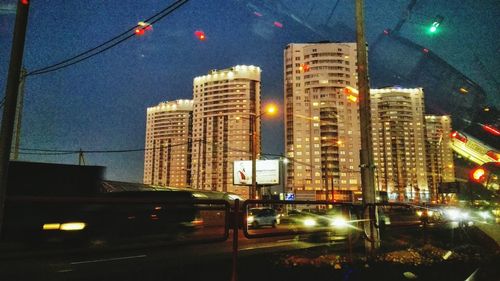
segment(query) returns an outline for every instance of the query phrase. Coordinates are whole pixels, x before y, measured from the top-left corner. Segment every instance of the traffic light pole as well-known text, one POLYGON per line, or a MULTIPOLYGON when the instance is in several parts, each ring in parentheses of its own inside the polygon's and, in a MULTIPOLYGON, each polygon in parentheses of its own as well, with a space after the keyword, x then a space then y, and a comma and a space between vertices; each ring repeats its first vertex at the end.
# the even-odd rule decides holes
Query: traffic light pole
POLYGON ((366 240, 365 247, 368 253, 373 256, 380 244, 379 232, 377 226, 377 220, 376 210, 370 207, 375 201, 374 166, 372 141, 371 130, 371 115, 367 55, 367 48, 364 30, 364 0, 356 0, 355 4, 356 26, 357 58, 357 65, 359 100, 361 144, 360 159, 361 165, 360 165, 362 185, 362 192, 364 208, 364 218, 367 219, 364 228, 368 236, 366 240))
POLYGON ((21 72, 26 30, 28 21, 29 1, 19 0, 17 6, 16 17, 12 43, 11 56, 8 75, 6 89, 4 108, 0 133, 0 234, 1 234, 4 221, 4 212, 6 191, 7 187, 8 169, 11 151, 15 118, 16 114, 16 109, 21 72))

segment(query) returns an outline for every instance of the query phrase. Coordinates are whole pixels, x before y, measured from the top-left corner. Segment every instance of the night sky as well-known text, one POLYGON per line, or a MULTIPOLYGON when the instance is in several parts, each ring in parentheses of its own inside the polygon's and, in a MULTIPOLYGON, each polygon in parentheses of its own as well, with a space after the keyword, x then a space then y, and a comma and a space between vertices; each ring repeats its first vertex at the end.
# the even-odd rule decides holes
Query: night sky
MULTIPOLYGON (((144 148, 146 108, 164 101, 192 98, 192 81, 195 76, 203 75, 212 69, 220 69, 240 64, 253 64, 262 68, 262 100, 282 103, 283 97, 283 50, 287 43, 354 40, 354 0, 308 0, 254 0, 192 0, 153 26, 153 30, 140 37, 135 37, 101 54, 83 62, 51 73, 27 77, 21 147, 26 148, 73 150, 108 150, 144 148), (204 41, 199 41, 193 33, 197 30, 203 30, 208 38, 204 41), (282 27, 275 26, 274 21, 281 23, 282 27)), ((413 14, 401 31, 402 35, 430 49, 482 86, 488 94, 490 103, 499 105, 498 84, 500 77, 499 52, 500 4, 497 0, 436 1, 418 1, 413 14), (425 33, 425 28, 435 15, 442 15, 444 19, 439 35, 430 36, 425 33)), ((173 1, 120 1, 32 0, 25 51, 24 64, 29 71, 50 65, 93 47, 130 28, 169 5, 173 1)), ((86 164, 108 166, 107 177, 116 180, 141 182, 143 170, 143 152, 85 154, 86 164)), ((384 28, 395 26, 409 1, 371 0, 366 3, 367 40, 370 44, 384 28)), ((16 1, 0 0, 0 89, 5 88, 15 14, 10 8, 16 1)), ((282 118, 263 120, 263 153, 282 154, 284 149, 282 118)), ((78 154, 62 156, 22 155, 23 160, 77 164, 78 154)), ((394 60, 405 60, 395 54, 394 60)))

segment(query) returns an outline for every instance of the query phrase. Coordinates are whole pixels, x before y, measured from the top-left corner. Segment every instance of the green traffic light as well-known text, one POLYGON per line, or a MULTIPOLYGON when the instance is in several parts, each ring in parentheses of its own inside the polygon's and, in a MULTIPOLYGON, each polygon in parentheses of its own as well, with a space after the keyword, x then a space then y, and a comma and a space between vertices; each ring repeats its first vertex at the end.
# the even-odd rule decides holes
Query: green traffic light
POLYGON ((429 28, 429 32, 431 33, 435 33, 440 24, 440 22, 433 22, 431 27, 429 28))

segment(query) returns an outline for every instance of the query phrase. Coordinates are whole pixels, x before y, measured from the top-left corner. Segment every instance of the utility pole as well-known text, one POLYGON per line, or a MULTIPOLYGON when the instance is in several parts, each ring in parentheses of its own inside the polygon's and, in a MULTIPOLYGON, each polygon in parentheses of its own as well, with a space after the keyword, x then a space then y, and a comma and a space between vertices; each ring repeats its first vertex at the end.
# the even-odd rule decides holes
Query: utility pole
POLYGON ((79 163, 80 167, 82 165, 86 165, 85 162, 84 153, 82 149, 80 149, 79 154, 79 163))
POLYGON ((153 149, 152 162, 151 179, 151 183, 149 184, 153 185, 154 184, 155 168, 155 164, 156 148, 156 140, 153 140, 153 149))
POLYGON ((253 115, 251 116, 252 134, 252 158, 251 156, 252 162, 252 185, 250 193, 250 199, 255 199, 257 192, 256 174, 256 170, 257 140, 257 116, 253 115))
POLYGON ((26 31, 28 19, 29 5, 29 1, 25 1, 19 0, 17 6, 16 17, 12 45, 11 52, 11 56, 7 81, 4 108, 0 133, 0 233, 1 235, 4 219, 4 212, 8 175, 8 169, 12 144, 13 133, 16 110, 17 98, 20 80, 26 31))
POLYGON ((22 116, 24 100, 24 96, 25 82, 27 71, 24 67, 21 71, 21 75, 20 80, 18 91, 18 100, 16 110, 15 125, 15 129, 14 133, 15 137, 14 147, 13 160, 18 160, 19 154, 20 140, 21 132, 22 116))
POLYGON ((361 146, 360 156, 361 164, 361 172, 363 203, 365 207, 364 218, 367 219, 367 223, 364 223, 364 228, 367 233, 368 239, 365 240, 365 247, 368 253, 373 256, 376 250, 380 245, 379 232, 375 225, 377 219, 376 208, 365 208, 375 202, 374 167, 371 128, 371 121, 369 83, 368 74, 367 48, 364 30, 364 0, 356 0, 355 5, 356 31, 357 53, 357 67, 358 81, 360 120, 361 146))
POLYGON ((200 183, 201 167, 202 167, 201 164, 201 139, 198 139, 198 155, 197 166, 198 164, 197 171, 197 181, 196 188, 199 189, 204 189, 200 187, 200 183))

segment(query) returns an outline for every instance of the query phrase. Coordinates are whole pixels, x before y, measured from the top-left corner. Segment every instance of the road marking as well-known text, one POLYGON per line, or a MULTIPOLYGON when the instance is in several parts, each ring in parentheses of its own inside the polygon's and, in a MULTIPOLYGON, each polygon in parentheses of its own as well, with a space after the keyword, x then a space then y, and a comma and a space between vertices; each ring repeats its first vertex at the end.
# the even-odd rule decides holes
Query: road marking
POLYGON ((295 239, 285 239, 281 240, 277 240, 276 242, 282 243, 285 242, 289 242, 298 241, 295 239))
POLYGON ((139 258, 144 258, 148 256, 146 255, 137 255, 135 256, 131 256, 114 258, 102 259, 92 260, 84 261, 72 262, 69 264, 73 265, 90 263, 105 262, 112 261, 123 260, 139 258))
POLYGON ((276 244, 273 244, 269 245, 265 245, 252 247, 242 248, 239 250, 242 251, 253 250, 257 249, 270 248, 277 247, 277 245, 276 244))
POLYGON ((71 269, 63 269, 56 272, 60 273, 64 273, 74 271, 71 269))

